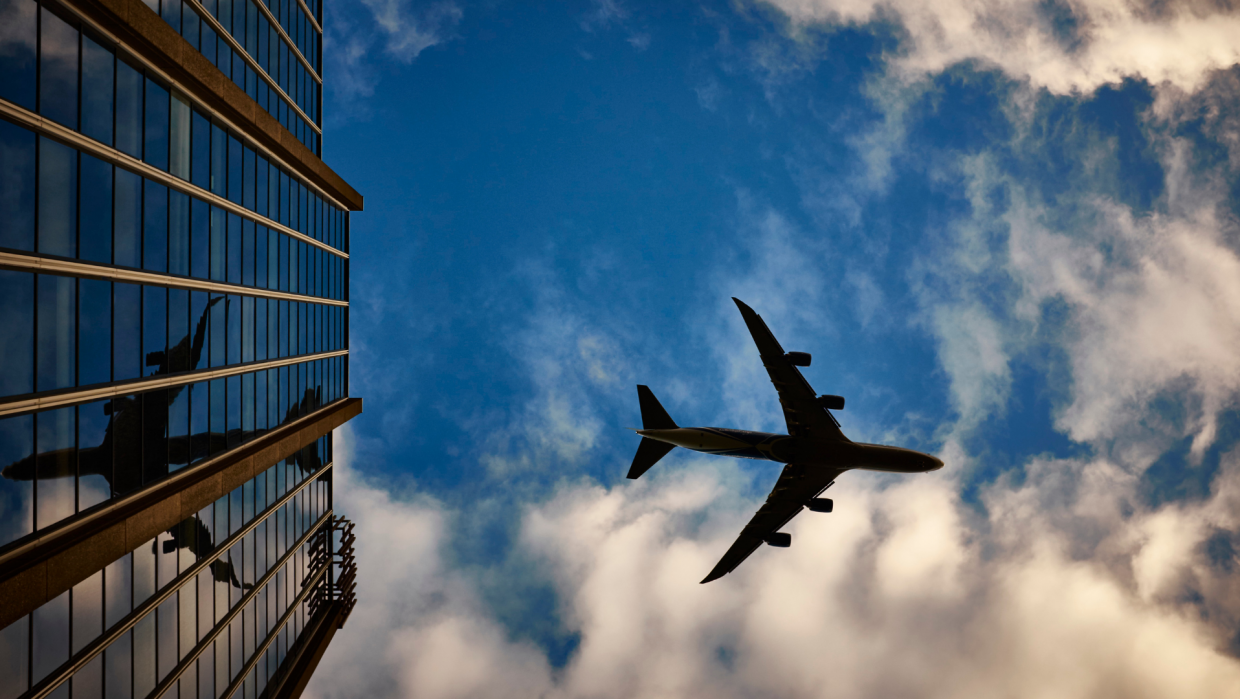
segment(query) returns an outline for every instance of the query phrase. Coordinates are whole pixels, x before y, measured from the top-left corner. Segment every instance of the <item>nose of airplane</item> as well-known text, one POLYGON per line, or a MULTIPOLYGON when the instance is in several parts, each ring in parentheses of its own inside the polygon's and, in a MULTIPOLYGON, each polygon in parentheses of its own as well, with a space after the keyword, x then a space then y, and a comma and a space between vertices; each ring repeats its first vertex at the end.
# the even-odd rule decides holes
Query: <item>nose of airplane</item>
POLYGON ((942 461, 934 456, 926 455, 928 464, 926 470, 929 471, 935 471, 941 469, 944 465, 942 461))

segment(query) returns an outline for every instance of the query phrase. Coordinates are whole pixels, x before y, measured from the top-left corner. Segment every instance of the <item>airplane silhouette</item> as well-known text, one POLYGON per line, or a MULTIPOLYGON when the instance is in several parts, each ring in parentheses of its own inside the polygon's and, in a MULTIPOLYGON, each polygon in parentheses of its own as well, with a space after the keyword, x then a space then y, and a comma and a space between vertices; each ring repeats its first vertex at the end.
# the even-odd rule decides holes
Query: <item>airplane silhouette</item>
MULTIPOLYGON (((187 549, 199 559, 208 556, 215 548, 209 529, 196 517, 190 516, 167 531, 172 538, 163 542, 163 553, 167 554, 179 549, 187 549)), ((213 579, 217 582, 230 583, 239 589, 246 590, 254 588, 252 584, 239 582, 234 565, 229 554, 226 560, 221 558, 211 562, 210 567, 213 579)))
POLYGON ((723 428, 679 428, 646 385, 637 386, 644 429, 634 431, 643 437, 627 477, 636 480, 676 446, 704 453, 774 461, 786 464, 767 500, 745 527, 734 544, 701 583, 711 582, 731 572, 762 544, 784 548, 790 546, 791 535, 777 531, 805 508, 826 514, 833 510, 833 500, 819 497, 845 471, 855 469, 907 473, 934 471, 944 466, 940 460, 928 454, 897 447, 852 442, 844 436, 830 410, 843 410, 844 397, 831 395, 817 396, 796 367, 810 365, 812 355, 802 352, 785 352, 760 316, 740 300, 733 298, 758 348, 763 363, 779 395, 789 434, 784 435, 723 428))

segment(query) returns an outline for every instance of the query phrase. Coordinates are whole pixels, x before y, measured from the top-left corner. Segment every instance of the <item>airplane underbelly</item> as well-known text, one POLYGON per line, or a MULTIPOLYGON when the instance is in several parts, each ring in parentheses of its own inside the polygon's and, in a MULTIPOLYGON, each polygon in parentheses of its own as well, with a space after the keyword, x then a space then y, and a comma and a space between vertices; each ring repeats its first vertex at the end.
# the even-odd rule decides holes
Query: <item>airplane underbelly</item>
POLYGON ((737 430, 725 430, 714 428, 678 428, 662 430, 642 430, 638 432, 643 436, 672 444, 680 447, 708 454, 767 460, 780 460, 771 453, 771 444, 777 435, 744 432, 737 430))

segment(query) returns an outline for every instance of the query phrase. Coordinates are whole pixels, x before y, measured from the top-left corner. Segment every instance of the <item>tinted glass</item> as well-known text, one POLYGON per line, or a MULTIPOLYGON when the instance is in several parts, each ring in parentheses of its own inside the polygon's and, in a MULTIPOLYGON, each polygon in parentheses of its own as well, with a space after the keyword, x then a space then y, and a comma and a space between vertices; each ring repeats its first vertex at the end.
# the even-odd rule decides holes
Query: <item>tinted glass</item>
POLYGON ((168 256, 168 189, 164 186, 145 179, 143 230, 143 265, 145 269, 160 272, 167 272, 168 256))
POLYGON ((246 218, 242 223, 241 250, 241 284, 248 286, 253 286, 255 282, 255 224, 246 218))
POLYGON ((239 204, 242 203, 242 186, 243 182, 242 173, 243 164, 242 147, 240 141, 232 135, 228 135, 228 177, 227 196, 229 200, 239 204))
POLYGON ((190 394, 190 408, 191 462, 196 462, 208 456, 209 432, 208 419, 209 415, 208 404, 208 383, 202 382, 188 387, 190 394))
POLYGON ((191 225, 190 238, 191 242, 190 263, 191 276, 204 279, 208 277, 210 257, 210 206, 199 199, 191 199, 191 225))
POLYGON ((36 683, 66 660, 69 655, 69 593, 65 592, 44 604, 32 613, 32 681, 36 683))
POLYGON ((188 386, 169 389, 168 426, 168 454, 169 470, 175 470, 190 463, 191 457, 189 430, 190 406, 190 391, 188 386))
POLYGON ((113 232, 114 244, 114 264, 131 267, 140 267, 142 237, 140 233, 141 211, 142 178, 133 173, 119 168, 114 168, 114 228, 113 232))
POLYGON ((156 481, 167 475, 167 428, 168 410, 167 399, 169 391, 161 389, 142 394, 143 408, 143 462, 142 483, 150 483, 156 481))
POLYGON ((51 390, 75 386, 76 364, 75 350, 76 290, 76 278, 47 275, 38 275, 37 353, 36 362, 37 372, 36 391, 51 390))
POLYGON ((0 96, 29 110, 35 110, 37 16, 38 6, 31 0, 0 0, 0 23, 6 27, 4 51, 0 51, 0 75, 5 76, 0 82, 0 96))
POLYGON ((170 103, 171 109, 169 120, 169 172, 182 179, 190 180, 191 127, 191 108, 184 96, 174 92, 170 103))
POLYGON ((78 385, 88 385, 110 381, 111 361, 111 312, 112 298, 110 282, 82 278, 79 282, 79 295, 80 311, 78 329, 81 351, 78 358, 78 385))
MULTIPOLYGON (((0 189, 0 247, 29 251, 34 249, 35 154, 36 134, 1 119, 0 121, 0 177, 3 185, 0 189)), ((0 70, 4 69, 4 57, 0 54, 0 70)), ((0 0, 11 3, 20 3, 26 0, 0 0)))
POLYGON ((168 272, 179 275, 188 275, 190 271, 190 198, 183 193, 175 191, 169 191, 168 218, 168 247, 169 253, 168 272))
POLYGON ((45 254, 72 257, 76 256, 77 192, 77 151, 45 138, 40 138, 39 148, 38 251, 45 254))
POLYGON ((111 445, 107 440, 107 428, 110 423, 110 401, 102 401, 78 406, 78 434, 79 512, 109 498, 111 493, 112 461, 111 445))
POLYGON ((226 247, 227 259, 226 279, 228 283, 237 284, 241 283, 241 266, 242 252, 241 229, 241 219, 237 215, 229 213, 227 217, 228 230, 226 247))
POLYGON ((143 286, 143 343, 142 352, 144 360, 144 375, 152 375, 168 373, 167 366, 168 359, 166 354, 167 332, 167 288, 154 286, 143 286))
POLYGON ((227 134, 219 127, 212 123, 211 130, 211 164, 210 191, 221 196, 226 195, 227 173, 227 134))
POLYGON ((189 321, 192 325, 190 331, 193 335, 189 337, 186 370, 194 370, 207 366, 207 344, 210 319, 208 305, 208 296, 207 292, 193 291, 190 295, 189 321))
POLYGON ((193 184, 204 189, 210 189, 210 143, 211 125, 207 118, 199 112, 194 111, 191 118, 192 136, 191 171, 191 180, 193 184))
POLYGON ((232 365, 240 363, 241 359, 241 313, 242 309, 241 297, 234 295, 229 295, 225 303, 227 320, 226 339, 227 346, 226 359, 227 364, 232 365))
POLYGON ((260 288, 265 288, 267 285, 267 272, 268 258, 267 251, 268 241, 267 243, 268 229, 264 226, 259 225, 255 227, 255 253, 254 264, 255 274, 254 285, 260 288))
POLYGON ((82 38, 82 92, 81 129, 83 134, 109 145, 113 143, 113 112, 115 60, 112 51, 98 44, 85 34, 82 38))
POLYGON ((76 406, 36 413, 37 482, 36 487, 36 530, 45 528, 73 514, 75 510, 76 475, 75 424, 76 406))
POLYGON ((210 226, 210 279, 218 281, 225 281, 226 251, 226 219, 225 212, 217 207, 211 207, 210 226))
POLYGON ((82 215, 79 221, 79 245, 78 256, 84 260, 107 264, 112 262, 113 166, 82 152, 80 156, 80 169, 81 185, 80 198, 82 215))
POLYGON ((117 282, 113 286, 113 380, 117 381, 135 378, 141 376, 141 347, 140 338, 141 302, 141 288, 137 285, 117 282))
POLYGON ((192 338, 190 334, 189 315, 189 291, 181 289, 168 289, 168 331, 167 335, 168 351, 168 372, 173 373, 187 371, 190 367, 190 354, 192 338))
POLYGON ((32 501, 35 470, 33 456, 33 434, 34 424, 33 415, 29 414, 0 419, 0 468, 5 468, 6 478, 0 478, 0 546, 33 532, 33 512, 32 501))
POLYGON ((167 89, 148 78, 145 82, 146 93, 145 98, 145 138, 144 161, 162 170, 168 170, 169 130, 169 93, 167 89))
POLYGON ((46 8, 41 8, 40 101, 39 110, 41 114, 72 129, 78 129, 78 105, 79 31, 46 8))
POLYGON ((113 455, 114 473, 114 491, 119 494, 126 494, 141 485, 142 427, 142 404, 140 395, 114 397, 111 405, 113 425, 114 451, 113 455))
POLYGON ((116 63, 116 115, 115 128, 116 148, 136 158, 142 157, 143 90, 144 78, 140 72, 119 59, 116 63))
POLYGON ((210 339, 210 367, 215 367, 225 366, 226 358, 225 350, 226 316, 227 301, 223 295, 211 294, 212 305, 210 311, 209 335, 210 339))

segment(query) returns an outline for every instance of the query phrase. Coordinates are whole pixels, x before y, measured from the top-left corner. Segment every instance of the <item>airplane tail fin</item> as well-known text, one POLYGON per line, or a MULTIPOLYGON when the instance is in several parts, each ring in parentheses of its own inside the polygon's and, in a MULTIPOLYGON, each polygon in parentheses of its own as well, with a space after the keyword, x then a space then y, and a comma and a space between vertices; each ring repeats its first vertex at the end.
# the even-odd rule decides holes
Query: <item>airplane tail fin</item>
MULTIPOLYGON (((644 385, 637 386, 644 429, 677 429, 676 424, 661 405, 650 389, 644 385)), ((630 479, 637 479, 674 448, 674 445, 643 437, 627 476, 630 479)))
POLYGON ((675 445, 643 437, 626 478, 633 479, 638 478, 648 470, 675 447, 675 445))
POLYGON ((649 388, 644 385, 637 385, 641 412, 643 421, 643 429, 674 429, 678 427, 662 406, 649 388))

